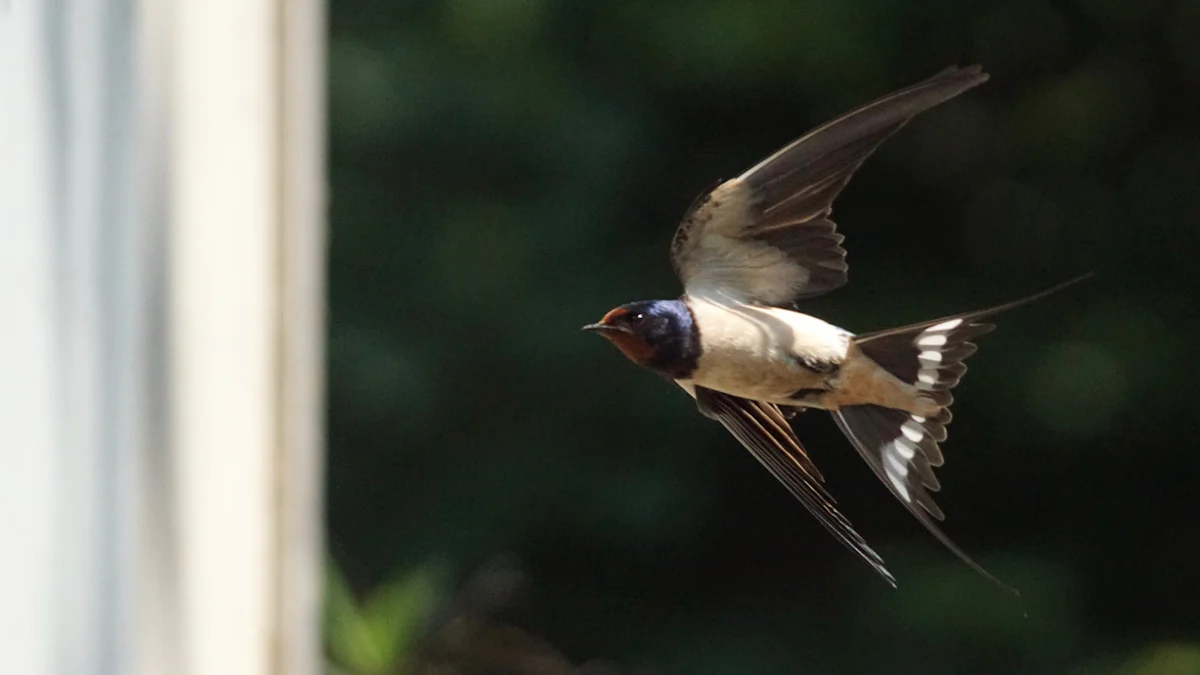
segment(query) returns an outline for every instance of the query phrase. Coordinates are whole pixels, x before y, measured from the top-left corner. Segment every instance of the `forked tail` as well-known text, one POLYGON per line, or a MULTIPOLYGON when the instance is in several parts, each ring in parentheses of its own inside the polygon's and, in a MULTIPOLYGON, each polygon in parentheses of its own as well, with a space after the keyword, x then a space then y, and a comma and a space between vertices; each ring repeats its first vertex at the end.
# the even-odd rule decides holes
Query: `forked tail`
POLYGON ((972 340, 994 329, 994 325, 982 321, 1001 312, 1033 302, 1087 279, 1092 274, 1086 274, 1026 298, 989 308, 884 331, 857 336, 854 341, 864 354, 897 378, 912 385, 937 404, 937 410, 925 416, 872 405, 842 407, 832 413, 839 427, 887 487, 929 531, 957 556, 993 582, 1015 594, 1015 590, 1000 582, 954 544, 936 525, 945 516, 929 494, 941 488, 932 467, 941 466, 944 458, 937 443, 946 440, 946 426, 951 421, 952 388, 957 385, 967 368, 964 361, 978 349, 972 340))

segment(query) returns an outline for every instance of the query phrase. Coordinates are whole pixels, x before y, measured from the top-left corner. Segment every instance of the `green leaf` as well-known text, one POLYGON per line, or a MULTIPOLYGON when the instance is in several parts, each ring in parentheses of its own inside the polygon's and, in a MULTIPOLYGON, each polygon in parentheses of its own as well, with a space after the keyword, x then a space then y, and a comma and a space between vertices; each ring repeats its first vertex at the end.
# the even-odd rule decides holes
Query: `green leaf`
POLYGON ((401 671, 414 655, 418 640, 425 630, 433 613, 441 603, 442 595, 439 574, 430 566, 419 567, 386 584, 360 604, 356 599, 345 579, 334 564, 327 565, 325 589, 325 634, 327 653, 332 664, 351 675, 382 675, 401 671))

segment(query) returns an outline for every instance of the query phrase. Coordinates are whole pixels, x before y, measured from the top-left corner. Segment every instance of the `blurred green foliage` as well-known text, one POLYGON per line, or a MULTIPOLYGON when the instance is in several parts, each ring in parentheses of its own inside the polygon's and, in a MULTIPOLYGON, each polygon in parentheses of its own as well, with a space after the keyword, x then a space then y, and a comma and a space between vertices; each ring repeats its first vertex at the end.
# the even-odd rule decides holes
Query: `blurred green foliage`
POLYGON ((358 675, 385 675, 410 671, 423 636, 429 629, 434 614, 444 602, 435 571, 428 567, 418 567, 374 590, 370 597, 359 603, 336 566, 330 565, 326 569, 324 630, 329 657, 338 671, 358 675))
POLYGON ((539 636, 576 662, 602 657, 657 673, 1200 673, 1200 592, 1194 570, 1200 547, 1195 488, 1200 482, 1194 391, 1200 276, 1200 4, 1192 0, 766 1, 556 2, 549 0, 334 1, 331 6, 331 319, 329 329, 329 516, 332 553, 348 580, 330 583, 330 655, 350 673, 378 673, 404 661, 423 617, 449 600, 450 581, 498 552, 515 552, 530 575, 531 591, 502 610, 504 620, 539 636), (692 197, 832 115, 955 63, 983 63, 993 80, 909 125, 867 163, 838 203, 835 216, 847 238, 852 284, 805 309, 853 330, 867 331, 1008 300, 1092 268, 1100 274, 1090 285, 1002 318, 958 390, 940 497, 951 536, 1024 594, 1018 602, 1003 595, 954 560, 894 503, 823 414, 807 413, 794 421, 846 513, 888 561, 901 586, 892 592, 831 539, 719 427, 698 416, 690 399, 577 329, 623 301, 679 294, 665 254, 675 224, 692 197))

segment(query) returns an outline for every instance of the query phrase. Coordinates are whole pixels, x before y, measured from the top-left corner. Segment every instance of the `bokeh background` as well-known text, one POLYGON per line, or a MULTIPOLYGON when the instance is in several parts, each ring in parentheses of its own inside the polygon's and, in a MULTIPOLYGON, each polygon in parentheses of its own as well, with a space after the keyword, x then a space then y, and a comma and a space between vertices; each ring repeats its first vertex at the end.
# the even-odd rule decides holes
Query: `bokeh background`
POLYGON ((1195 382, 1200 290, 1200 4, 1193 0, 789 1, 555 2, 551 0, 448 0, 437 2, 333 0, 329 67, 332 212, 328 509, 330 549, 329 654, 343 672, 557 673, 601 660, 622 673, 1200 673, 1200 504, 1195 382), (1006 301, 1091 269, 1099 275, 1087 285, 1000 318, 958 390, 940 498, 952 538, 1023 595, 1014 600, 953 558, 898 505, 821 412, 801 415, 794 423, 849 518, 886 559, 901 585, 894 591, 830 537, 719 426, 700 416, 687 396, 578 328, 621 302, 679 294, 666 254, 674 226, 693 197, 829 117, 951 65, 977 62, 992 74, 991 82, 914 121, 865 164, 834 210, 849 251, 851 284, 805 308, 851 330, 868 331, 1006 301))

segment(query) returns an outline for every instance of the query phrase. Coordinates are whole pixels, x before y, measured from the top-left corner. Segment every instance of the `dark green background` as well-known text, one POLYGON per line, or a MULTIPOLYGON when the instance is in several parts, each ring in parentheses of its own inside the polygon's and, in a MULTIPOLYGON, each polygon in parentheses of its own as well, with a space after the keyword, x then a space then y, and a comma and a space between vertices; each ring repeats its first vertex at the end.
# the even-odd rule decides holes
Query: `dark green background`
POLYGON ((598 658, 659 673, 1200 673, 1200 443, 1197 439, 1196 344, 1200 334, 1200 1, 1145 0, 877 2, 873 0, 628 2, 334 0, 331 7, 331 317, 329 329, 329 537, 332 556, 360 594, 412 569, 436 569, 447 589, 496 553, 513 552, 528 575, 531 589, 502 611, 503 619, 542 637, 578 662, 598 658), (619 303, 680 293, 666 256, 673 229, 692 197, 833 115, 956 63, 977 62, 992 74, 991 82, 914 121, 866 164, 834 210, 849 251, 852 283, 804 308, 855 332, 878 329, 1005 301, 1091 269, 1099 276, 1085 286, 1000 318, 960 386, 941 476, 947 532, 988 568, 1023 591, 1017 602, 956 561, 892 499, 822 412, 802 414, 795 424, 844 511, 888 562, 901 587, 893 591, 830 537, 719 426, 700 416, 689 397, 578 328, 619 303))

